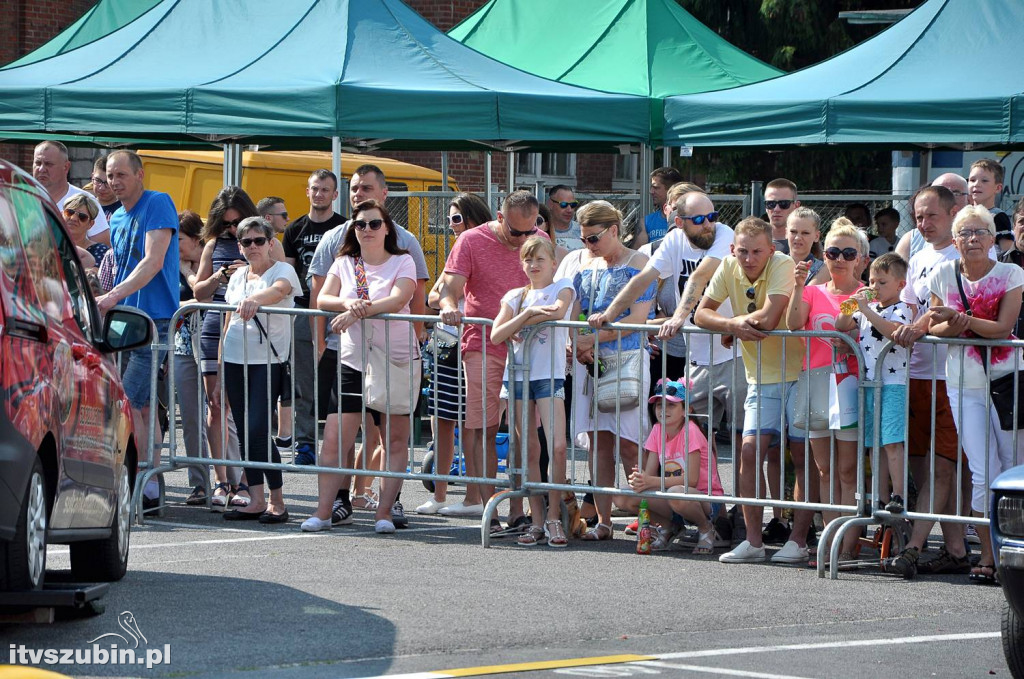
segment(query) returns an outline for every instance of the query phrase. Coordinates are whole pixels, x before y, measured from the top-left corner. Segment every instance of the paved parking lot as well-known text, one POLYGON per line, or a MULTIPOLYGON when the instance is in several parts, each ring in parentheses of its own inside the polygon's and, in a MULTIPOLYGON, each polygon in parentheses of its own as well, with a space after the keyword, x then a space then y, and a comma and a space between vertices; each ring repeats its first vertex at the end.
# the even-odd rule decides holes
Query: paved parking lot
MULTIPOLYGON (((202 508, 185 507, 185 472, 168 474, 168 507, 162 517, 134 530, 129 574, 110 589, 104 615, 43 626, 1 625, 0 634, 9 644, 31 648, 86 648, 95 637, 119 631, 119 614, 132 613, 146 648, 171 648, 170 664, 150 668, 92 664, 50 668, 81 676, 274 677, 362 677, 413 673, 417 676, 462 676, 500 672, 527 675, 817 677, 885 676, 903 673, 918 677, 1008 676, 997 635, 1002 596, 998 589, 968 585, 966 577, 922 577, 910 582, 870 571, 843 574, 840 581, 821 580, 808 568, 765 565, 725 565, 680 549, 653 556, 637 556, 619 518, 614 541, 592 545, 573 543, 568 550, 517 547, 510 540, 496 541, 491 549, 482 549, 478 526, 467 520, 411 516, 411 527, 392 536, 374 535, 372 513, 356 511, 355 524, 319 534, 302 534, 298 527, 315 502, 315 477, 290 473, 284 480, 292 521, 284 526, 235 526, 202 508)), ((50 578, 68 568, 66 547, 49 549, 50 578)), ((402 497, 408 509, 428 498, 422 485, 409 482, 402 497)))

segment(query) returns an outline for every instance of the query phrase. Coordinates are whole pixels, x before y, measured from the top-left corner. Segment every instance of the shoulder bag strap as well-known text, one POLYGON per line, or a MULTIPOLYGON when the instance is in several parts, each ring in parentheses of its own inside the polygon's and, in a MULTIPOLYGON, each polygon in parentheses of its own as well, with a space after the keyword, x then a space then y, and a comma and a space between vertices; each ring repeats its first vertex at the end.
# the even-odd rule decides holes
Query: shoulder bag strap
MULTIPOLYGON (((261 334, 268 342, 275 358, 280 363, 284 362, 279 355, 262 323, 259 318, 258 313, 254 315, 253 320, 261 334)), ((245 272, 246 281, 250 269, 247 265, 245 272)), ((244 286, 243 291, 244 293, 244 286)))
MULTIPOLYGON (((972 316, 973 314, 962 280, 959 261, 955 269, 955 276, 959 294, 961 298, 965 311, 965 315, 972 316)), ((982 368, 986 375, 988 374, 986 360, 981 360, 982 368)))

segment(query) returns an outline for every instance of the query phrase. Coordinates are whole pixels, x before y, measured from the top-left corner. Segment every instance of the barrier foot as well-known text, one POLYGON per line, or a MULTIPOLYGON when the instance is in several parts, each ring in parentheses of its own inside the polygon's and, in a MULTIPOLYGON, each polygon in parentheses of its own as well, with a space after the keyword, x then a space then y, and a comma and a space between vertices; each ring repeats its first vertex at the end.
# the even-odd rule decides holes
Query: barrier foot
MULTIPOLYGON (((822 554, 821 546, 837 544, 832 536, 842 524, 857 517, 853 516, 840 516, 825 525, 819 538, 819 545, 817 563, 817 574, 819 578, 825 578, 825 559, 821 558, 822 554)), ((834 562, 835 556, 830 554, 830 562, 834 562)))
POLYGON ((850 528, 874 524, 875 520, 871 517, 863 517, 856 516, 850 517, 836 528, 836 536, 832 543, 830 551, 829 577, 832 581, 838 579, 839 567, 839 556, 845 534, 850 528))
POLYGON ((493 494, 486 504, 481 519, 481 543, 484 548, 489 548, 491 539, 490 530, 490 524, 491 520, 496 514, 498 506, 502 501, 516 497, 526 497, 530 494, 526 491, 518 490, 506 489, 493 494))
MULTIPOLYGON (((159 474, 176 470, 179 467, 172 465, 159 465, 161 466, 151 467, 137 472, 135 487, 135 491, 132 498, 131 506, 130 523, 137 525, 144 525, 143 496, 143 490, 150 479, 159 474)), ((161 499, 163 499, 163 493, 161 493, 161 499)))

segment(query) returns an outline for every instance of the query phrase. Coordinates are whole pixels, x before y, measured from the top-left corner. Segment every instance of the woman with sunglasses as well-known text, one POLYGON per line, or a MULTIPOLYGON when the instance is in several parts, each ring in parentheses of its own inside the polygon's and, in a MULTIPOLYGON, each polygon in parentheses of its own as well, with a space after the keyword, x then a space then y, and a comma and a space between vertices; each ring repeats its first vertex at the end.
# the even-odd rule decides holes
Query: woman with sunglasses
MULTIPOLYGON (((815 395, 829 392, 829 382, 839 376, 859 373, 855 357, 844 352, 847 345, 837 345, 838 353, 835 357, 831 340, 815 338, 808 340, 797 389, 808 395, 802 402, 798 399, 795 418, 805 417, 805 436, 809 439, 814 465, 808 464, 811 475, 816 465, 819 476, 820 501, 831 504, 856 505, 857 424, 839 429, 829 429, 828 411, 815 395), (834 437, 838 470, 831 469, 831 441, 834 437)), ((839 218, 833 222, 825 241, 825 260, 831 279, 823 285, 805 285, 811 264, 805 260, 798 262, 795 271, 795 287, 787 312, 788 328, 818 331, 835 331, 835 319, 840 315, 840 304, 863 287, 859 275, 869 256, 869 246, 866 234, 846 218, 839 218)), ((806 560, 808 551, 791 541, 772 560, 790 563, 806 560)), ((855 531, 849 531, 841 551, 840 560, 850 560, 858 537, 855 531)), ((837 517, 837 512, 822 512, 826 523, 837 517)), ((816 501, 814 483, 807 494, 810 501, 816 501)), ((797 475, 802 481, 804 473, 803 465, 797 463, 797 475)))
MULTIPOLYGON (((638 461, 638 448, 647 430, 647 404, 614 413, 597 412, 592 406, 593 392, 587 374, 602 357, 646 347, 646 337, 643 333, 600 330, 576 336, 576 360, 573 377, 574 432, 597 432, 591 472, 595 486, 610 486, 616 484, 615 455, 617 446, 626 476, 632 472, 638 461)), ((584 205, 577 213, 584 249, 572 251, 563 261, 555 277, 572 279, 577 300, 572 317, 577 319, 582 312, 588 317, 605 311, 616 296, 648 263, 645 256, 626 247, 619 239, 622 214, 607 201, 599 200, 584 205)), ((612 495, 595 494, 598 524, 580 538, 588 541, 611 540, 613 532, 611 521, 612 495)), ((646 324, 657 286, 653 283, 613 323, 646 324)), ((649 369, 649 353, 642 351, 641 394, 646 394, 649 369)), ((623 501, 616 504, 635 509, 636 502, 623 501)))
POLYGON ((787 240, 789 247, 789 253, 796 263, 808 262, 808 269, 805 285, 820 285, 826 283, 829 279, 829 270, 824 264, 821 251, 820 217, 814 210, 804 207, 799 207, 787 216, 787 240))
MULTIPOLYGON (((979 338, 985 340, 1017 339, 1012 335, 1021 308, 1024 271, 1014 264, 991 260, 990 253, 995 240, 996 226, 993 215, 983 205, 968 205, 957 212, 952 227, 954 243, 960 256, 959 260, 943 262, 934 269, 929 281, 932 320, 929 333, 941 337, 979 338)), ((1006 346, 992 347, 950 345, 946 356, 946 382, 950 408, 969 464, 973 484, 971 506, 974 516, 983 517, 988 507, 988 490, 993 479, 1021 459, 1024 441, 1015 431, 1002 429, 996 406, 989 393, 991 381, 1013 374, 1024 366, 1021 350, 1006 346)), ((976 527, 981 543, 981 559, 970 572, 969 581, 978 584, 998 584, 988 526, 978 523, 976 527)), ((1023 383, 1015 389, 1024 389, 1023 383)))
MULTIPOLYGON (((237 239, 237 229, 243 219, 257 215, 257 209, 249 196, 239 187, 225 187, 212 202, 201 236, 205 242, 193 290, 196 300, 205 303, 224 303, 229 279, 246 263, 241 259, 237 239)), ((201 371, 208 404, 207 433, 212 458, 240 460, 236 425, 227 411, 222 411, 221 393, 217 358, 222 324, 221 313, 213 311, 204 312, 200 336, 201 371), (222 428, 222 421, 227 425, 226 435, 222 428)), ((243 481, 240 467, 215 466, 216 483, 211 499, 213 511, 222 511, 227 507, 245 507, 249 501, 248 487, 243 481)))
MULTIPOLYGON (((458 422, 464 418, 466 397, 464 381, 458 366, 459 356, 458 346, 459 328, 439 321, 435 323, 430 346, 434 352, 433 372, 428 394, 427 412, 432 418, 432 428, 434 435, 434 468, 436 473, 447 473, 454 459, 455 433, 458 422)), ((466 231, 491 221, 492 216, 486 202, 477 195, 470 193, 461 193, 450 201, 448 220, 456 241, 466 231)), ((433 497, 416 508, 416 513, 426 515, 435 514, 446 506, 447 482, 434 482, 433 497)), ((438 278, 428 296, 428 304, 431 309, 437 309, 443 294, 446 278, 442 273, 438 278)), ((463 298, 459 303, 459 311, 464 312, 465 305, 463 298)))
POLYGON ((65 223, 72 241, 76 246, 85 250, 93 257, 96 267, 101 262, 105 253, 109 250, 109 246, 101 242, 94 241, 88 237, 88 233, 94 224, 99 211, 97 205, 84 194, 76 194, 67 200, 62 211, 65 219, 65 223))
MULTIPOLYGON (((343 466, 351 468, 356 433, 362 423, 365 364, 364 345, 374 351, 386 351, 391 362, 406 363, 418 358, 418 343, 409 321, 381 321, 365 320, 383 314, 408 314, 416 285, 416 270, 413 258, 398 246, 396 227, 384 206, 373 199, 356 205, 341 248, 317 299, 318 309, 336 313, 330 324, 330 332, 339 333, 337 356, 340 377, 325 382, 330 385, 330 393, 321 395, 320 402, 328 404, 320 464, 327 467, 339 465, 339 435, 344 459, 343 466)), ((379 428, 385 441, 385 456, 390 472, 403 472, 407 467, 410 416, 381 413, 379 428)), ((337 474, 321 474, 318 479, 318 506, 316 512, 302 524, 302 531, 313 532, 331 529, 333 507, 339 488, 347 487, 348 478, 337 474)), ((394 533, 396 526, 392 519, 392 509, 401 491, 402 479, 393 477, 383 479, 375 519, 376 533, 394 533)))
MULTIPOLYGON (((237 308, 225 314, 223 340, 220 347, 226 395, 238 427, 239 448, 248 462, 268 462, 281 464, 280 452, 269 434, 270 410, 278 401, 284 367, 290 352, 291 332, 291 317, 283 314, 256 313, 259 307, 293 308, 294 298, 301 293, 300 283, 293 267, 286 262, 275 262, 270 258, 271 244, 274 239, 274 228, 262 217, 247 217, 237 226, 238 250, 245 259, 246 265, 237 269, 230 279, 225 295, 225 302, 237 308)), ((247 505, 223 514, 226 520, 256 520, 264 524, 286 523, 289 517, 283 499, 281 471, 245 467, 251 499, 247 505), (264 493, 264 477, 269 488, 270 500, 268 505, 264 493)))

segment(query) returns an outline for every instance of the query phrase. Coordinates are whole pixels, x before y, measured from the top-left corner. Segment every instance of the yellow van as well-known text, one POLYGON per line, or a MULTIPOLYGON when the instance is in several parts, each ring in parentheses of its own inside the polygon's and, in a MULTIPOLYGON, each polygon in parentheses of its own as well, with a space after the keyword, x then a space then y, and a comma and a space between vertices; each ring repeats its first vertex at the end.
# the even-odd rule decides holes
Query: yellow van
MULTIPOLYGON (((360 166, 367 163, 377 165, 385 173, 390 194, 386 204, 393 219, 417 235, 425 254, 432 280, 442 268, 451 239, 447 227, 448 199, 443 196, 395 196, 395 192, 438 192, 442 190, 442 173, 423 167, 383 157, 344 153, 342 157, 342 178, 346 179, 360 166)), ((139 154, 143 162, 147 188, 164 192, 170 195, 179 210, 190 209, 205 217, 212 202, 223 186, 223 153, 216 151, 185 151, 141 150, 139 154)), ((271 194, 283 198, 291 220, 308 212, 309 203, 305 193, 308 177, 317 168, 331 169, 331 154, 323 152, 243 152, 241 186, 255 202, 271 194)), ((454 182, 449 178, 449 190, 458 191, 454 182)), ((342 200, 347 212, 347 198, 343 195, 342 200)))

